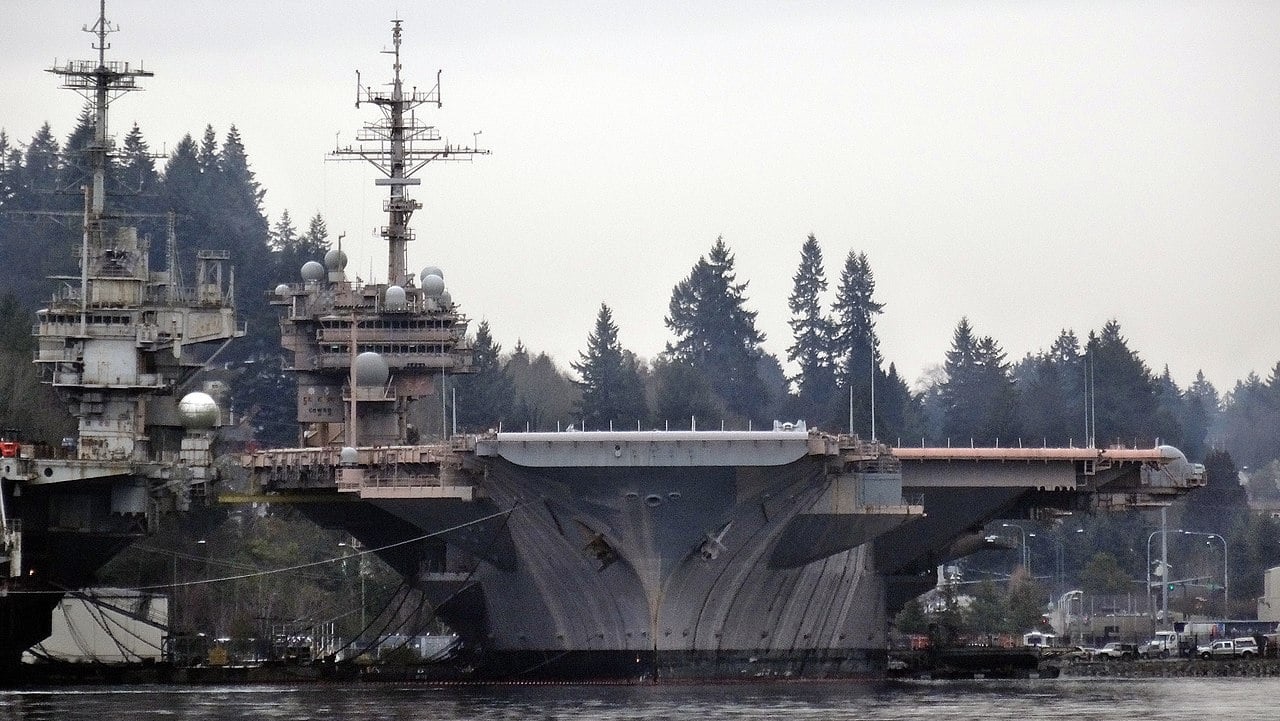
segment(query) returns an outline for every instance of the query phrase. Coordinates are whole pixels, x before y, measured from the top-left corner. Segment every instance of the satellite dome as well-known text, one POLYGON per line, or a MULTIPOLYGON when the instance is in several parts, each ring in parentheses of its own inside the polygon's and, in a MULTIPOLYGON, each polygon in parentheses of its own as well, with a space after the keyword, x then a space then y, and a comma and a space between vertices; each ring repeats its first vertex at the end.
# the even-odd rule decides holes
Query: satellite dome
POLYGON ((275 290, 275 294, 282 297, 288 294, 290 287, 288 284, 282 283, 276 286, 275 290))
POLYGON ((406 294, 405 289, 398 285, 390 285, 385 292, 384 301, 386 309, 392 311, 402 311, 406 309, 407 305, 406 294))
POLYGON ((434 298, 439 298, 445 291, 445 284, 442 276, 434 274, 422 275, 422 288, 425 295, 434 298))
POLYGON ((193 429, 207 429, 217 426, 219 419, 219 409, 217 404, 211 396, 202 392, 192 392, 183 397, 178 404, 179 413, 184 426, 193 429))
POLYGON ((327 269, 331 271, 340 271, 345 269, 348 261, 345 251, 335 248, 327 251, 324 257, 324 264, 327 269))
POLYGON ((428 266, 423 268, 420 274, 420 279, 421 277, 425 283, 425 278, 430 275, 438 276, 443 279, 443 272, 439 267, 433 266, 428 266))
POLYGON ((355 465, 358 463, 359 455, 357 449, 349 446, 345 446, 340 450, 339 463, 348 466, 355 465))
POLYGON ((385 385, 389 377, 389 368, 387 363, 381 355, 375 352, 363 352, 358 355, 355 361, 355 367, 356 385, 366 387, 376 387, 385 385))
POLYGON ((309 261, 301 267, 301 275, 304 281, 311 282, 318 282, 324 278, 326 272, 324 267, 319 262, 313 261, 309 261))
POLYGON ((448 291, 444 291, 440 294, 439 301, 443 307, 447 308, 451 308, 453 304, 452 303, 451 295, 448 291))

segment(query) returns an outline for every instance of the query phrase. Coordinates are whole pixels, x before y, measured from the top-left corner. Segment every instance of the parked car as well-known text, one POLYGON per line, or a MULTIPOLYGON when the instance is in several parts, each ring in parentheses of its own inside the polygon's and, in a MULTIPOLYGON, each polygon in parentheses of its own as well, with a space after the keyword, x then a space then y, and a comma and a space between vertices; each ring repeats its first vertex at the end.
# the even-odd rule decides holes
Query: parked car
POLYGON ((1119 642, 1109 642, 1095 652, 1095 657, 1130 660, 1137 657, 1138 653, 1138 648, 1136 644, 1119 642))

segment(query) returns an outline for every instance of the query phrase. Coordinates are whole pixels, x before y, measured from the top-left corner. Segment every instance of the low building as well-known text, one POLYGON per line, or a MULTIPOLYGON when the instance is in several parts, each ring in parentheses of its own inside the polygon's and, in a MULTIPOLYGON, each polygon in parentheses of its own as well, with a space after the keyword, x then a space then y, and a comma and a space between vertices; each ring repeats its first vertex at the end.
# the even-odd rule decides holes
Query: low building
POLYGON ((1264 621, 1280 621, 1280 566, 1267 569, 1264 574, 1264 595, 1258 599, 1257 608, 1257 619, 1264 621))

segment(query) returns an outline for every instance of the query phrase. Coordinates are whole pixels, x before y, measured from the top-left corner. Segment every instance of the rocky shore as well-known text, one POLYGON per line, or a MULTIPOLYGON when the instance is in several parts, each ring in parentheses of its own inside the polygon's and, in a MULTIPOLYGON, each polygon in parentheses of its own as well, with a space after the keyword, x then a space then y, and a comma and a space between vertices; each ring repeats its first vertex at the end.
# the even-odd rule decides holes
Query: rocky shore
POLYGON ((1139 660, 1131 661, 1114 660, 1045 662, 1045 666, 1055 666, 1061 678, 1167 678, 1192 677, 1280 677, 1280 659, 1267 658, 1246 660, 1240 659, 1216 660, 1188 659, 1139 660))

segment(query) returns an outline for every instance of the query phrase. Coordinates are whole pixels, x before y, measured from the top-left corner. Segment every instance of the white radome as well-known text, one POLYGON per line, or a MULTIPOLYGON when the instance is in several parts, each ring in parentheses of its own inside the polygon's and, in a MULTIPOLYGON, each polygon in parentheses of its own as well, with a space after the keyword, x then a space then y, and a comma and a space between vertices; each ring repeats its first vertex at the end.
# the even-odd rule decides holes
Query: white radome
POLYGON ((193 429, 204 429, 216 427, 219 423, 220 413, 217 403, 210 395, 202 392, 192 392, 183 397, 178 405, 179 412, 184 426, 193 429))
POLYGON ((385 359, 379 354, 375 352, 364 352, 359 354, 355 360, 355 380, 357 386, 366 387, 378 387, 386 385, 389 376, 389 367, 385 359))

